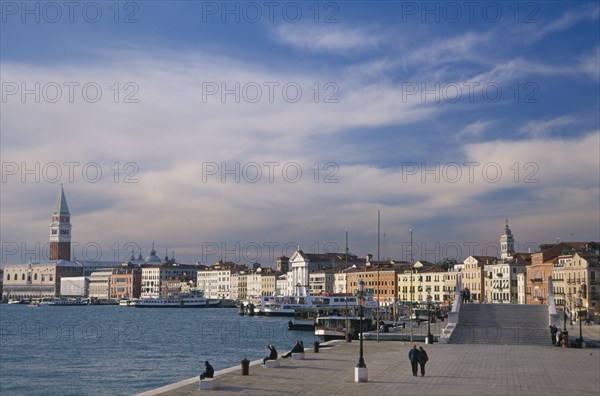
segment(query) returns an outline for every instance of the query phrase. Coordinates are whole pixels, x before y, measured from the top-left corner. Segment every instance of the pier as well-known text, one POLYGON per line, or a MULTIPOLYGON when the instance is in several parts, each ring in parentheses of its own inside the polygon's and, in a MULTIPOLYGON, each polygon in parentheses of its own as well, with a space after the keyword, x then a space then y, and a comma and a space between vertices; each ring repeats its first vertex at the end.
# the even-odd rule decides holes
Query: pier
MULTIPOLYGON (((427 351, 429 358, 426 368, 426 376, 413 377, 407 355, 412 344, 408 342, 390 341, 366 341, 364 345, 366 363, 368 370, 368 382, 354 383, 354 369, 357 363, 359 342, 332 341, 317 354, 308 349, 304 360, 283 359, 280 368, 262 368, 260 360, 251 362, 249 376, 242 376, 240 365, 216 372, 216 376, 222 377, 223 386, 218 390, 200 390, 198 377, 143 393, 144 396, 157 395, 187 396, 192 395, 374 395, 550 395, 566 394, 573 395, 597 395, 600 388, 600 348, 561 348, 550 345, 550 334, 548 334, 548 346, 524 345, 432 344, 415 343, 427 351)), ((600 339, 600 326, 595 325, 585 329, 584 337, 600 339)))

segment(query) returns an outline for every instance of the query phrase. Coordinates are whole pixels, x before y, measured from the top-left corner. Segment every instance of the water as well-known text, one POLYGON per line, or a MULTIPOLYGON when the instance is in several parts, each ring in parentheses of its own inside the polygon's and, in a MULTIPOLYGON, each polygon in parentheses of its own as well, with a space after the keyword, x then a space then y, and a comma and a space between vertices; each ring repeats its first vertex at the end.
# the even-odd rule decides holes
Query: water
POLYGON ((265 345, 272 342, 280 353, 291 349, 296 339, 302 339, 308 348, 316 339, 311 332, 287 331, 288 318, 276 318, 239 316, 236 309, 142 309, 114 306, 29 307, 25 305, 10 305, 2 304, 0 310, 0 395, 130 395, 196 376, 203 370, 203 361, 208 359, 216 370, 239 365, 241 359, 257 360, 269 354, 265 345))

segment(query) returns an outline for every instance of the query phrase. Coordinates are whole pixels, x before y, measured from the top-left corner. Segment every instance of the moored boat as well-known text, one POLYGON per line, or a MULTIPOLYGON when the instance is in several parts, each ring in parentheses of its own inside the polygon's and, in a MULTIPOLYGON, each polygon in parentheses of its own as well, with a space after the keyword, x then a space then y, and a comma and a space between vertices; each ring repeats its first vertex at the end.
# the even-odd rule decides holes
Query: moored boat
POLYGON ((180 293, 177 297, 161 298, 143 298, 134 301, 133 306, 137 308, 201 308, 220 307, 220 300, 216 299, 207 299, 202 291, 195 291, 188 293, 180 293))
MULTIPOLYGON (((334 315, 336 316, 328 316, 318 317, 316 320, 314 335, 327 341, 337 339, 344 339, 348 333, 352 339, 358 339, 360 331, 360 318, 355 316, 350 317, 334 315)), ((372 319, 363 317, 362 320, 362 325, 363 333, 372 330, 372 319)))

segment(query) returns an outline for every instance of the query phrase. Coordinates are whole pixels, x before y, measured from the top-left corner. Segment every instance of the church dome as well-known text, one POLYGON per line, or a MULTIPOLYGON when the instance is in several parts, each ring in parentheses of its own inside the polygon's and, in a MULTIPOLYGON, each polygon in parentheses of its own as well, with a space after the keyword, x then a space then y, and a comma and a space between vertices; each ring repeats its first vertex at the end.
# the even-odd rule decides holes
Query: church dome
POLYGON ((161 261, 161 260, 156 254, 156 252, 154 248, 154 244, 153 242, 152 249, 149 256, 148 256, 143 260, 147 263, 160 263, 161 261))

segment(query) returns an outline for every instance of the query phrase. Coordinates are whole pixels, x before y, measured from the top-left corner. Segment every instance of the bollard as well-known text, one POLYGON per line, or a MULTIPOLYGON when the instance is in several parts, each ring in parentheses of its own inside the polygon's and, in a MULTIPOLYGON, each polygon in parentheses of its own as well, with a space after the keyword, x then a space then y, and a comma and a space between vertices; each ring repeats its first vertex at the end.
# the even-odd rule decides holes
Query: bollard
POLYGON ((320 345, 318 341, 315 341, 314 344, 314 353, 319 353, 319 349, 320 345))
POLYGON ((242 375, 249 375, 249 366, 250 362, 248 359, 244 359, 241 361, 242 375))

